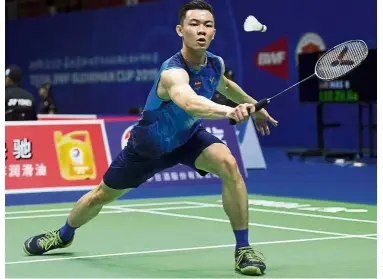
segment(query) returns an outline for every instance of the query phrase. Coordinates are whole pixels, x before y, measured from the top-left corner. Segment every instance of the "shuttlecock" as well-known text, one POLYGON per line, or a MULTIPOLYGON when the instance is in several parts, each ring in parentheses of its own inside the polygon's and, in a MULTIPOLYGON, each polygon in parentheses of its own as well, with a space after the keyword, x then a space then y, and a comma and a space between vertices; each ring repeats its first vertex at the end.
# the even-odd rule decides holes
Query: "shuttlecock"
POLYGON ((246 32, 250 32, 255 31, 265 32, 267 29, 266 25, 261 24, 254 16, 251 15, 247 17, 244 23, 244 29, 246 32))

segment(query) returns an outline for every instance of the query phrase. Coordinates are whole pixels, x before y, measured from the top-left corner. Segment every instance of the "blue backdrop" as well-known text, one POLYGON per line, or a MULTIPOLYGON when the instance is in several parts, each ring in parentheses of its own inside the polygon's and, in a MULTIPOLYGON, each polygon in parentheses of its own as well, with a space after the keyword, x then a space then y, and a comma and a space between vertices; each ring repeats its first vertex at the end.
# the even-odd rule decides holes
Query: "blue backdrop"
MULTIPOLYGON (((130 107, 143 105, 155 74, 162 62, 181 48, 181 42, 175 31, 178 7, 185 1, 169 0, 133 7, 83 12, 32 19, 6 22, 6 64, 15 63, 20 65, 24 72, 24 86, 36 95, 36 87, 43 81, 53 82, 55 96, 61 113, 126 114, 130 107)), ((370 48, 376 48, 376 1, 367 1, 361 6, 359 1, 336 0, 308 1, 301 0, 279 1, 253 1, 211 0, 215 10, 217 33, 210 50, 223 57, 227 66, 234 70, 237 82, 250 94, 259 99, 272 95, 298 81, 297 50, 321 47, 329 48, 341 42, 352 39, 364 39, 370 48), (248 14, 252 14, 269 27, 266 33, 247 33, 243 31, 243 23, 248 14), (280 56, 269 57, 260 64, 260 53, 283 53, 280 56), (275 65, 267 65, 272 59, 275 65)), ((269 137, 260 139, 262 144, 300 146, 316 146, 316 128, 315 105, 299 104, 298 89, 293 89, 271 104, 267 110, 281 123, 269 137)), ((325 138, 327 147, 357 148, 357 105, 325 105, 325 120, 340 121, 343 127, 326 131, 325 138)))

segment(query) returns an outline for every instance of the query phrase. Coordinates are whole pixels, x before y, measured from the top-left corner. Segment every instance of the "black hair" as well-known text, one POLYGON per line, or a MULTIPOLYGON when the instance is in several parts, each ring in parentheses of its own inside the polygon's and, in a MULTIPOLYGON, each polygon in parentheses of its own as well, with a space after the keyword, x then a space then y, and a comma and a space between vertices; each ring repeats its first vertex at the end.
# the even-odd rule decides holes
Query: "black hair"
POLYGON ((203 0, 192 0, 181 6, 181 7, 179 10, 179 24, 181 24, 182 25, 186 15, 187 11, 192 10, 206 10, 213 14, 213 9, 211 5, 203 0))

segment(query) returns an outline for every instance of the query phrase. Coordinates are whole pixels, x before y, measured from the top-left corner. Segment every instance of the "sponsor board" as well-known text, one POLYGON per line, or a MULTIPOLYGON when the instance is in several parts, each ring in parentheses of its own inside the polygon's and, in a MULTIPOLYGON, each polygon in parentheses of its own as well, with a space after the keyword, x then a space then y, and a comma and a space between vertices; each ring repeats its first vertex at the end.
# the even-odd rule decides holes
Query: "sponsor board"
POLYGON ((5 187, 6 193, 19 192, 28 192, 28 189, 48 189, 57 190, 66 188, 74 190, 99 184, 105 171, 109 165, 110 157, 108 144, 104 132, 103 120, 87 120, 85 121, 47 121, 18 123, 20 122, 7 122, 5 127, 6 131, 5 154, 5 187))

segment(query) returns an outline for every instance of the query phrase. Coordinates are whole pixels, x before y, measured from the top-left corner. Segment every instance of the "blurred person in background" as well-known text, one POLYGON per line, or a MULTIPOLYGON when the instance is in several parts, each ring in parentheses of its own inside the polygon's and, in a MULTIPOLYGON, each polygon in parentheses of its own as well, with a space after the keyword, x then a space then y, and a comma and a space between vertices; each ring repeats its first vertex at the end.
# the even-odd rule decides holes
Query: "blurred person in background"
POLYGON ((39 113, 42 114, 56 114, 57 112, 57 108, 52 92, 52 86, 48 83, 42 83, 39 89, 39 94, 41 99, 39 109, 39 113))
POLYGON ((37 120, 36 108, 35 103, 35 99, 33 95, 25 90, 21 88, 22 72, 19 66, 15 65, 11 65, 6 69, 5 76, 5 121, 20 121, 37 120))

